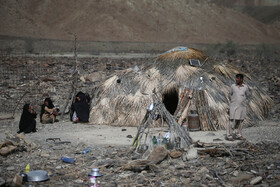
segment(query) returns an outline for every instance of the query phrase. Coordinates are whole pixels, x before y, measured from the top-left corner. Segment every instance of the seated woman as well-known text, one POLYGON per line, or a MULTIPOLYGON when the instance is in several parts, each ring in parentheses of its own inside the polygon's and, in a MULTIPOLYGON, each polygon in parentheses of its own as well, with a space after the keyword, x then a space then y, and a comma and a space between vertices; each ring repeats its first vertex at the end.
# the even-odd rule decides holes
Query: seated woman
POLYGON ((75 101, 71 106, 71 111, 70 115, 71 121, 76 122, 88 122, 89 120, 89 111, 90 107, 89 104, 90 98, 88 98, 87 99, 86 94, 82 93, 84 92, 80 92, 76 95, 76 99, 75 101))
POLYGON ((41 107, 41 112, 40 119, 41 123, 45 123, 44 124, 48 123, 52 123, 57 122, 56 117, 58 114, 57 110, 54 106, 51 99, 50 98, 46 98, 44 101, 44 103, 41 107))
POLYGON ((36 132, 36 120, 35 120, 37 115, 35 111, 34 112, 34 107, 29 104, 25 104, 23 108, 23 112, 22 113, 19 125, 19 129, 18 133, 24 132, 25 133, 36 132))

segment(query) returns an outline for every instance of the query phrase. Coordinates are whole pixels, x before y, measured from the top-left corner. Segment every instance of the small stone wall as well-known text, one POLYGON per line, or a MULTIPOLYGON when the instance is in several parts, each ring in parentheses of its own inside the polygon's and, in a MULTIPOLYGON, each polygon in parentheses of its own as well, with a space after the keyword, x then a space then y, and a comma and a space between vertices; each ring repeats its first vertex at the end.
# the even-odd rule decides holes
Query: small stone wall
MULTIPOLYGON (((17 104, 16 112, 21 112, 22 108, 25 103, 33 103, 38 114, 40 111, 40 107, 43 103, 44 98, 49 97, 53 100, 54 104, 62 109, 67 101, 72 84, 72 75, 74 70, 73 65, 74 61, 73 57, 30 57, 18 56, 20 57, 2 56, 0 66, 0 111, 3 113, 9 113, 13 112, 17 104)), ((97 86, 103 78, 111 75, 114 71, 121 70, 137 65, 140 66, 143 64, 147 63, 152 59, 144 58, 134 59, 136 58, 124 59, 120 58, 116 59, 102 58, 78 58, 78 67, 79 77, 97 72, 100 77, 95 77, 94 81, 90 81, 86 79, 79 79, 77 91, 83 91, 93 95, 93 88, 97 86)))

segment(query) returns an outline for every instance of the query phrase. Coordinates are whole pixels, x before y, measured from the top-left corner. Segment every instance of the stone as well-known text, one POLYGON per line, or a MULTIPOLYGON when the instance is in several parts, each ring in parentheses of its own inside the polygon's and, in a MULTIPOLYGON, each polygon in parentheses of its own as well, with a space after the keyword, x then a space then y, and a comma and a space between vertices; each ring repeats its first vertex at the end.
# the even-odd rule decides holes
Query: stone
POLYGON ((7 167, 8 172, 9 171, 11 171, 15 170, 15 167, 14 166, 11 166, 7 167))
POLYGON ((15 136, 21 139, 24 140, 24 134, 22 133, 18 134, 15 136))
POLYGON ((14 187, 21 187, 22 185, 22 177, 20 175, 16 174, 12 180, 11 185, 9 186, 14 187))
POLYGON ((147 174, 147 172, 148 171, 144 170, 140 173, 143 174, 147 174))
POLYGON ((182 179, 185 186, 189 186, 191 181, 191 179, 189 178, 183 179, 185 178, 182 179))
POLYGON ((80 184, 83 184, 85 182, 81 179, 77 179, 73 182, 80 184))
POLYGON ((208 186, 204 184, 200 184, 199 187, 208 187, 208 186))
POLYGON ((233 176, 237 177, 239 173, 238 171, 234 171, 233 174, 233 176))
POLYGON ((174 158, 178 158, 182 156, 182 152, 177 150, 171 150, 173 151, 169 152, 169 156, 174 159, 174 158))
POLYGON ((205 179, 210 180, 212 180, 214 178, 208 174, 205 174, 205 179))
POLYGON ((177 162, 175 166, 176 171, 177 170, 181 170, 185 169, 185 163, 184 162, 180 160, 180 161, 177 162))
POLYGON ((172 178, 167 181, 174 183, 178 180, 176 178, 172 178))
POLYGON ((210 132, 205 135, 206 136, 216 136, 215 133, 211 132, 210 132))
POLYGON ((201 167, 197 172, 197 174, 206 175, 204 174, 209 173, 209 170, 205 167, 201 167))
POLYGON ((0 149, 0 153, 2 156, 6 156, 10 154, 15 151, 17 147, 12 145, 7 145, 9 146, 3 147, 0 149))
POLYGON ((80 77, 80 79, 82 82, 86 82, 85 78, 83 77, 84 76, 80 77))
POLYGON ((257 184, 261 182, 263 178, 260 176, 253 178, 250 182, 251 185, 253 185, 257 184))
POLYGON ((203 176, 197 175, 195 175, 192 179, 197 182, 201 181, 202 177, 203 176))
POLYGON ((41 157, 50 157, 50 155, 46 152, 42 151, 40 154, 41 157))
POLYGON ((280 186, 280 182, 276 182, 276 183, 271 185, 271 187, 279 187, 280 186))
POLYGON ((147 160, 151 161, 152 163, 157 164, 159 163, 167 157, 168 153, 167 149, 166 148, 161 146, 157 146, 152 152, 148 158, 147 160))
POLYGON ((185 161, 189 160, 193 160, 197 158, 198 158, 198 154, 196 149, 192 148, 190 149, 189 149, 187 153, 184 157, 183 160, 185 161))
POLYGON ((254 175, 253 174, 245 173, 244 174, 240 174, 239 176, 228 179, 231 181, 229 182, 236 183, 240 183, 241 182, 250 180, 254 175))
POLYGON ((254 170, 250 170, 251 173, 255 174, 259 173, 254 170))
POLYGON ((1 176, 0 179, 0 187, 5 185, 5 181, 1 176))

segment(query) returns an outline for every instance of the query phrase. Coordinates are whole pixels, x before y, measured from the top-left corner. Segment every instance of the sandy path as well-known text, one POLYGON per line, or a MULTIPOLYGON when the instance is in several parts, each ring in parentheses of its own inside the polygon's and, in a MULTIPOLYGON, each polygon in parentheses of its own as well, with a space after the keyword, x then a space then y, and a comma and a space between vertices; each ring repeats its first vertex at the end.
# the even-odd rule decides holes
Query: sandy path
MULTIPOLYGON (((79 143, 84 143, 89 146, 105 146, 109 145, 116 146, 124 146, 131 145, 133 139, 127 137, 128 135, 135 136, 137 131, 137 127, 118 127, 102 125, 74 124, 68 121, 61 121, 54 124, 42 124, 38 121, 37 124, 38 132, 25 135, 26 140, 35 142, 42 143, 48 138, 59 138, 63 141, 71 141, 71 143, 75 145, 79 143)), ((246 137, 248 141, 252 142, 269 141, 280 142, 280 126, 279 122, 271 121, 261 121, 256 127, 244 128, 243 133, 244 137, 246 137)), ((225 130, 220 131, 212 132, 206 131, 190 132, 190 136, 192 137, 194 141, 198 141, 210 143, 232 143, 225 140, 225 130)), ((0 133, 0 141, 5 138, 5 133, 9 133, 14 134, 18 131, 18 127, 19 119, 7 121, 0 121, 1 126, 0 133)), ((160 131, 163 135, 167 129, 161 129, 157 128, 152 131, 156 136, 160 131)), ((237 143, 238 141, 233 142, 237 143)))

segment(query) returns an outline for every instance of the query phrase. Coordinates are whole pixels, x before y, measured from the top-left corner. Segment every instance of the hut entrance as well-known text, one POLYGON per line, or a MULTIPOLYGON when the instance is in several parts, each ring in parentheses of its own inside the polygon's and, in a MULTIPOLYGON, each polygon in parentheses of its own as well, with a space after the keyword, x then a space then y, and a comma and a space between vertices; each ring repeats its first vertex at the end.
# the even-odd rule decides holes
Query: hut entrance
POLYGON ((164 94, 163 95, 163 102, 167 110, 168 110, 173 116, 177 108, 179 98, 178 97, 178 93, 176 89, 175 88, 171 90, 164 94))

